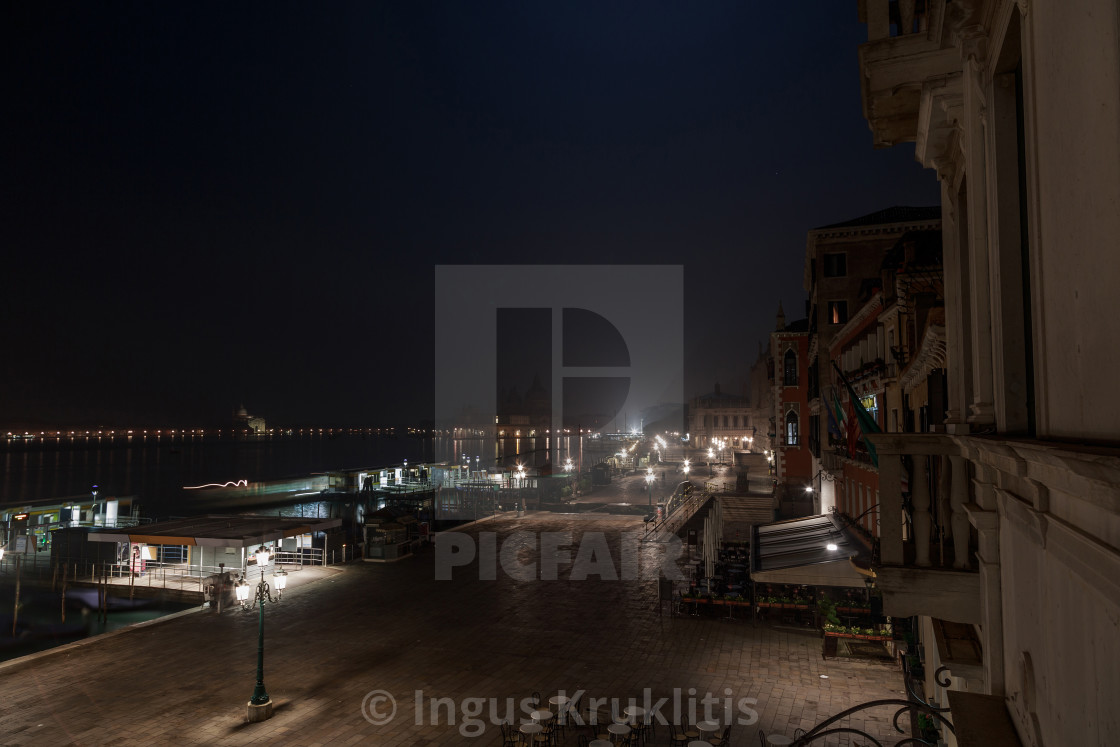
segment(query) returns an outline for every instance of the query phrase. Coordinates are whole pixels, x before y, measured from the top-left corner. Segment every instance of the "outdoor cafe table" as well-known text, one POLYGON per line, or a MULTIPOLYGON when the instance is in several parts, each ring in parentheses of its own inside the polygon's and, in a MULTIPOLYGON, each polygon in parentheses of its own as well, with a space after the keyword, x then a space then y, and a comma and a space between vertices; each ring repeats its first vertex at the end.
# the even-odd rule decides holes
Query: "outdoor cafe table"
POLYGON ((525 723, 520 725, 519 729, 522 734, 525 734, 531 742, 534 735, 540 734, 543 730, 543 726, 538 723, 525 723))
POLYGON ((629 706, 622 710, 624 714, 629 717, 632 721, 636 721, 640 718, 644 716, 646 712, 645 709, 637 706, 629 706))
POLYGON ((719 724, 714 721, 700 721, 695 724, 696 729, 700 732, 701 737, 705 738, 709 735, 713 735, 719 731, 719 724))
POLYGON ((608 726, 607 731, 612 735, 616 737, 622 737, 627 735, 631 732, 631 728, 627 724, 615 723, 608 726))
POLYGON ((560 711, 566 710, 566 708, 571 702, 571 697, 564 695, 555 695, 549 698, 549 703, 554 706, 560 711))
POLYGON ((562 724, 567 724, 567 716, 570 710, 572 702, 571 698, 565 695, 555 695, 549 698, 549 703, 555 707, 558 714, 558 721, 562 724))
MULTIPOLYGON (((604 740, 600 739, 596 739, 588 742, 588 747, 614 747, 609 740, 604 740)), ((706 747, 710 747, 710 745, 706 745, 706 747)))

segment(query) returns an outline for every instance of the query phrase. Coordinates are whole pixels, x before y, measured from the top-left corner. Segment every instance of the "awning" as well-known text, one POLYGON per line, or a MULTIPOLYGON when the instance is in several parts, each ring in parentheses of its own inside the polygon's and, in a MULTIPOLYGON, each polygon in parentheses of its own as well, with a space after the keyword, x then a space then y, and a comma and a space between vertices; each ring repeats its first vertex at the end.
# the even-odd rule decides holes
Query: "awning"
POLYGON ((833 515, 818 515, 756 526, 752 530, 751 566, 751 579, 756 582, 821 586, 862 587, 867 574, 857 569, 857 564, 866 566, 870 560, 867 548, 847 531, 833 515))
POLYGON ((341 519, 319 519, 296 517, 206 515, 141 525, 127 528, 93 530, 88 533, 88 541, 141 543, 155 545, 187 545, 221 547, 248 547, 316 531, 325 531, 341 525, 341 519))

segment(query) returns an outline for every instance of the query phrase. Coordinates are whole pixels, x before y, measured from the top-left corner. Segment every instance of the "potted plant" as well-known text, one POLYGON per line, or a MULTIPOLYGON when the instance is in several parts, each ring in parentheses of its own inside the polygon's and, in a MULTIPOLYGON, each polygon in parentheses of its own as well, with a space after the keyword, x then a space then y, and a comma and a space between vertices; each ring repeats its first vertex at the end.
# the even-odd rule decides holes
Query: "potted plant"
POLYGON ((837 614, 837 604, 826 595, 817 601, 818 613, 826 620, 826 630, 829 625, 836 626, 840 626, 841 622, 837 614))
POLYGON ((932 744, 936 744, 940 736, 935 720, 931 717, 925 714, 918 714, 917 724, 920 735, 922 739, 932 744))

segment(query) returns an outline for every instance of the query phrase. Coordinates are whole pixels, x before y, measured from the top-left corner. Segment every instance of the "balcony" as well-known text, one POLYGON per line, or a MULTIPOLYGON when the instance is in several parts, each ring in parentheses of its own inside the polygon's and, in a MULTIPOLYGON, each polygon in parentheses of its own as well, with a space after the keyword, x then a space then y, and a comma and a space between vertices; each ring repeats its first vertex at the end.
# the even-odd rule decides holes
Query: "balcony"
POLYGON ((981 582, 976 554, 978 547, 970 521, 970 507, 974 507, 971 495, 970 465, 957 441, 939 434, 878 434, 870 437, 879 455, 880 566, 876 568, 877 584, 884 596, 884 614, 902 617, 926 615, 961 623, 981 623, 981 582))
POLYGON ((927 82, 943 79, 960 70, 960 55, 953 45, 941 46, 945 0, 862 0, 859 17, 868 25, 868 41, 859 48, 863 112, 872 128, 875 147, 887 147, 903 142, 914 142, 918 136, 919 111, 927 82))

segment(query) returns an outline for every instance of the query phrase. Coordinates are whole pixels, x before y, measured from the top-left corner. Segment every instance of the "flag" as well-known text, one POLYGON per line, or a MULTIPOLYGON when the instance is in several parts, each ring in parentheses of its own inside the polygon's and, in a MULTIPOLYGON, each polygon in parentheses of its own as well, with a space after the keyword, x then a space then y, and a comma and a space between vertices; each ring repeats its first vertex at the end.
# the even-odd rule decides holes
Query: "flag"
POLYGON ((849 396, 845 421, 846 425, 847 443, 847 450, 849 458, 855 458, 856 448, 860 433, 851 398, 849 396))
POLYGON ((840 441, 843 437, 843 432, 839 424, 843 421, 843 415, 839 403, 836 399, 835 394, 833 394, 833 407, 827 408, 828 422, 828 431, 829 435, 840 441))
MULTIPOLYGON (((847 388, 849 395, 849 404, 853 411, 854 418, 858 423, 859 429, 862 433, 864 443, 874 466, 878 467, 878 458, 874 447, 866 437, 868 434, 881 433, 881 429, 864 407, 854 389, 833 360, 833 367, 847 388)), ((850 437, 849 442, 849 452, 853 451, 853 444, 850 437)))

